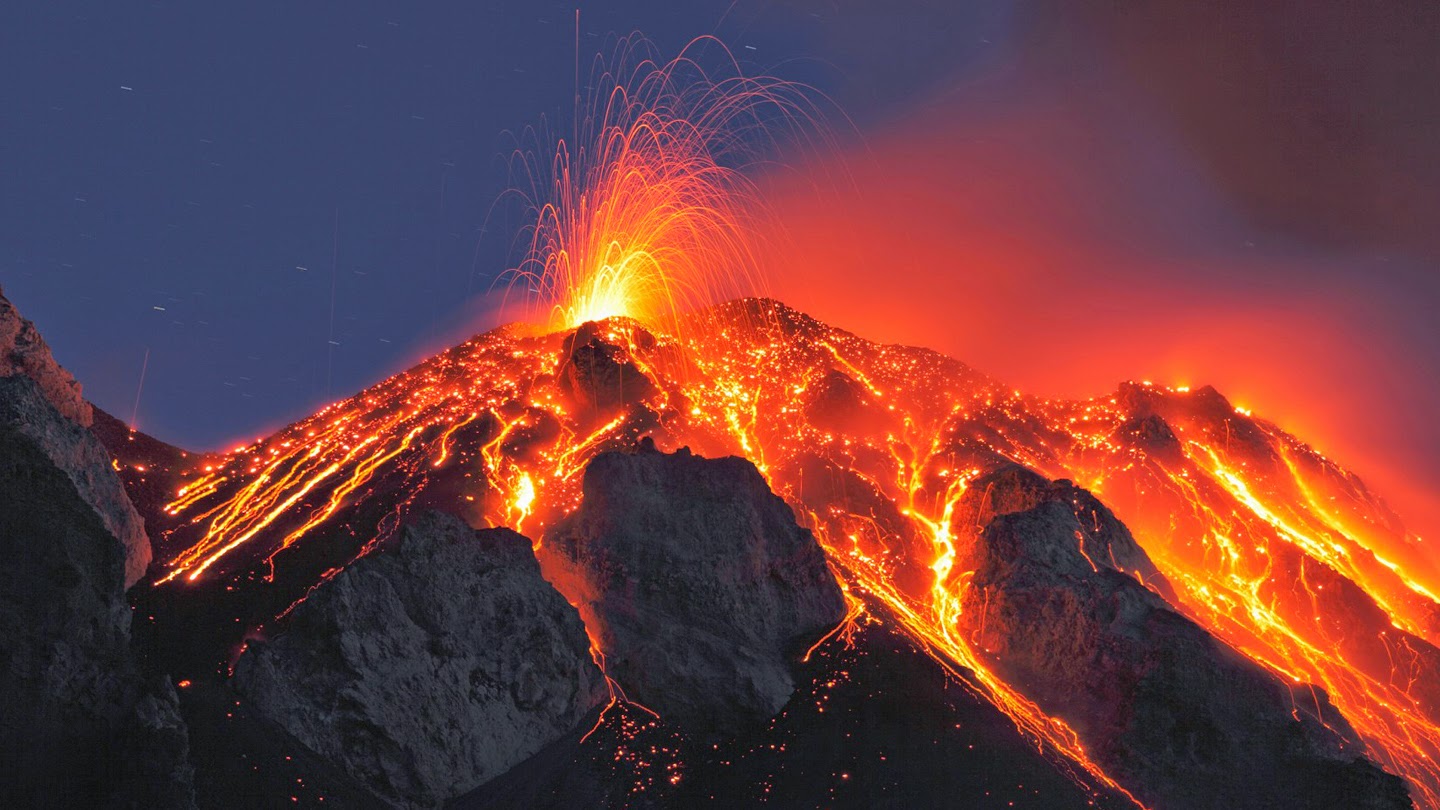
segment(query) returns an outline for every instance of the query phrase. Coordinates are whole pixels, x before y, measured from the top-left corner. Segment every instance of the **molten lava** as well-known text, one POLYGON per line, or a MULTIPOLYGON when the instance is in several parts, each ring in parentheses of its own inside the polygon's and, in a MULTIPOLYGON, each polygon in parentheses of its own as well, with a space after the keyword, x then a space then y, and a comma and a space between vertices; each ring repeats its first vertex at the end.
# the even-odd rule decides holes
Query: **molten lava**
POLYGON ((510 526, 530 533, 544 559, 544 529, 579 505, 581 471, 601 451, 628 448, 647 435, 665 450, 687 445, 702 455, 740 454, 752 460, 823 546, 854 601, 895 622, 1046 749, 1074 764, 1077 778, 1124 791, 1090 756, 1076 731, 995 673, 990 653, 971 642, 974 618, 963 610, 971 573, 955 564, 976 516, 955 513, 971 481, 1000 462, 1015 461, 1052 478, 1070 478, 1103 498, 1130 527, 1169 583, 1145 582, 1211 633, 1291 683, 1297 713, 1323 688, 1385 768, 1405 777, 1423 805, 1440 806, 1440 580, 1414 565, 1418 540, 1353 475, 1271 424, 1234 408, 1218 394, 1125 383, 1115 395, 1082 402, 1029 398, 955 361, 924 349, 877 345, 763 299, 716 302, 749 288, 748 184, 724 159, 762 103, 798 106, 784 85, 737 79, 683 85, 676 75, 699 68, 684 56, 664 67, 624 60, 575 156, 560 147, 521 280, 534 287, 551 329, 504 327, 473 339, 264 439, 179 473, 159 587, 274 588, 281 606, 389 537, 407 512, 429 504, 461 511, 472 523, 510 526))

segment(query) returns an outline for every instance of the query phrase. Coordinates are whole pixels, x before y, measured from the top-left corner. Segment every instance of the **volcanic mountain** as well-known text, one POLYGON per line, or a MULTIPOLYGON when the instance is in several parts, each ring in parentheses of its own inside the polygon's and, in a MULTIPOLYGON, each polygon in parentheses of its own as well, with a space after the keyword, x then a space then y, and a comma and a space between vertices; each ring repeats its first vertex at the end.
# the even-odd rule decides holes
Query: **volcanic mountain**
POLYGON ((1440 575, 1421 544, 1359 479, 1273 424, 1234 407, 1218 392, 1131 383, 1091 401, 1028 397, 961 363, 925 349, 875 344, 767 299, 739 299, 692 314, 670 335, 621 317, 550 332, 514 324, 483 334, 269 436, 222 454, 192 454, 142 435, 98 411, 91 429, 104 443, 154 546, 147 577, 129 590, 135 668, 179 684, 198 803, 218 807, 239 797, 361 806, 661 806, 732 802, 803 806, 987 805, 1058 807, 1440 807, 1440 575))

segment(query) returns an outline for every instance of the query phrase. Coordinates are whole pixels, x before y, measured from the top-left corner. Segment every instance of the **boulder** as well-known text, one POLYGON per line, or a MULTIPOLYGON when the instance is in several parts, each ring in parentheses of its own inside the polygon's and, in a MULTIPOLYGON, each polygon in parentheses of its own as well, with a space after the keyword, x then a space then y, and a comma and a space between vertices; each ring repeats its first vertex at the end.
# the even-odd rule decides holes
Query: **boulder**
POLYGON ((962 543, 955 570, 973 573, 962 595, 965 631, 1000 675, 1050 714, 1069 722, 1097 763, 1145 803, 1164 808, 1302 807, 1409 808, 1404 783, 1366 761, 1364 743, 1318 687, 1288 684, 1209 635, 1136 578, 1155 585, 1158 574, 1123 525, 1090 494, 1064 482, 1051 482, 1013 465, 977 478, 955 512, 978 517, 956 526, 981 526, 962 543))
POLYGON ((506 529, 475 531, 450 514, 426 513, 405 527, 395 542, 362 559, 319 587, 292 612, 289 627, 271 641, 253 641, 237 662, 232 683, 251 707, 385 799, 409 807, 433 807, 479 786, 566 733, 609 695, 604 677, 592 659, 584 627, 574 609, 542 578, 529 540, 506 529))
POLYGON ((549 578, 577 605, 604 655, 607 673, 621 685, 626 696, 701 735, 730 733, 776 714, 793 693, 792 657, 844 618, 845 600, 820 547, 749 461, 739 458, 705 459, 688 453, 662 454, 645 445, 638 453, 608 452, 595 457, 584 473, 582 506, 548 530, 539 552, 549 578))

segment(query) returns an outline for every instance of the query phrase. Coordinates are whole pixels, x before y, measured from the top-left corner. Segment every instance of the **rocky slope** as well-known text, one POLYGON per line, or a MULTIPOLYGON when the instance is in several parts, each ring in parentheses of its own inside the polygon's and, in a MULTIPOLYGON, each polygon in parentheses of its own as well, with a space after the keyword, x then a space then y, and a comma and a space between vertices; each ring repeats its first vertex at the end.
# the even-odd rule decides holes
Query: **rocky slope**
MULTIPOLYGON (((602 338, 600 324, 586 324, 578 329, 564 341, 561 351, 564 358, 556 372, 559 387, 578 408, 583 417, 593 419, 610 418, 622 409, 642 402, 656 393, 655 384, 632 362, 626 359, 621 349, 602 338)), ((653 348, 654 338, 642 331, 637 336, 643 345, 653 348)))
POLYGON ((168 681, 145 678, 131 644, 131 610, 125 599, 127 553, 94 507, 97 491, 124 498, 114 479, 94 437, 54 409, 29 377, 0 377, 0 560, 0 697, 0 804, 15 807, 115 806, 168 808, 193 806, 187 732, 179 714, 175 691, 168 681))
POLYGON ((236 664, 233 687, 258 711, 387 800, 414 807, 431 807, 480 785, 565 733, 609 695, 602 675, 591 659, 584 629, 574 610, 541 577, 528 540, 503 528, 476 532, 452 516, 430 513, 404 528, 396 543, 365 558, 320 587, 294 611, 290 626, 273 641, 252 643, 236 664))
POLYGON ((162 541, 167 530, 173 528, 174 519, 165 512, 165 506, 176 497, 175 487, 169 473, 204 460, 213 459, 213 455, 190 452, 161 441, 138 430, 131 430, 129 425, 92 403, 93 418, 90 429, 99 439, 111 456, 119 462, 117 474, 137 512, 142 516, 146 532, 150 535, 156 556, 163 556, 162 541))
POLYGON ((1123 525, 1096 498, 1066 482, 1052 483, 1016 465, 1008 464, 975 480, 957 508, 957 525, 981 527, 961 542, 957 568, 974 573, 964 592, 962 622, 999 672, 1049 713, 1072 724, 1098 763, 1144 801, 1163 808, 1306 807, 1409 808, 1404 783, 1365 761, 1365 745, 1320 690, 1304 685, 1288 685, 1211 637, 1139 580, 1159 585, 1158 574, 1123 525))
POLYGON ((566 810, 573 808, 831 808, 835 810, 907 810, 950 807, 1049 810, 1133 810, 1134 804, 1117 793, 1089 788, 1017 730, 1011 721, 890 625, 881 606, 872 605, 877 621, 864 621, 849 639, 828 642, 795 668, 796 693, 774 719, 713 743, 690 738, 684 725, 651 718, 642 712, 612 710, 592 734, 589 723, 454 804, 454 810, 566 810))
POLYGON ((750 462, 739 458, 705 459, 684 451, 664 455, 645 445, 636 453, 606 453, 595 458, 585 470, 581 508, 546 532, 539 554, 550 578, 575 601, 606 658, 607 671, 631 698, 698 733, 732 732, 776 714, 794 692, 790 659, 843 618, 846 603, 820 548, 750 462))

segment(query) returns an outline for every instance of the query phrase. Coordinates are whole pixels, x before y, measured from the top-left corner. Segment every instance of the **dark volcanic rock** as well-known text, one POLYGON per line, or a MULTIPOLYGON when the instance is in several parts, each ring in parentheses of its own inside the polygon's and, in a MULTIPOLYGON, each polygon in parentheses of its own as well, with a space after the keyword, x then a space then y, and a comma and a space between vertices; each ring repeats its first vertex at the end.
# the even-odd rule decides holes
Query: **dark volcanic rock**
POLYGON ((0 377, 23 376, 33 379, 38 385, 44 397, 66 418, 86 427, 90 426, 92 419, 91 406, 84 400, 80 383, 55 361, 48 346, 30 321, 23 318, 0 290, 0 377))
POLYGON ((210 679, 195 682, 180 692, 182 710, 188 722, 197 801, 204 810, 277 807, 290 801, 292 806, 354 810, 393 810, 393 805, 383 800, 324 758, 304 746, 282 728, 252 710, 249 703, 238 698, 227 682, 210 679))
POLYGON ((610 452, 595 457, 584 474, 582 507, 546 532, 540 553, 548 575, 577 605, 606 657, 607 671, 631 698, 700 735, 733 731, 775 714, 792 695, 791 653, 838 623, 845 613, 844 598, 818 545, 749 461, 739 458, 703 459, 684 450, 670 456, 647 449, 635 454, 610 452))
POLYGON ((1397 808, 1410 806, 1403 783, 1364 760, 1365 746, 1319 688, 1290 687, 1206 633, 1131 576, 1150 565, 1123 526, 1088 493, 1010 465, 974 481, 956 514, 974 514, 981 529, 957 560, 956 570, 973 571, 963 610, 977 646, 990 656, 997 671, 1048 712, 1071 723, 1098 763, 1145 802, 1167 808, 1302 807, 1397 808))
POLYGON ((28 377, 0 378, 0 560, 0 690, 0 806, 73 807, 80 806, 191 807, 187 734, 170 684, 150 685, 142 677, 130 640, 131 611, 124 595, 126 553, 94 508, 94 488, 87 499, 76 485, 98 487, 94 468, 110 471, 94 437, 51 407, 28 377), (53 460, 58 451, 71 465, 64 469, 53 460))
MULTIPOLYGON (((656 392, 656 386, 629 357, 625 349, 607 341, 601 333, 603 323, 586 323, 567 338, 563 350, 565 358, 556 372, 560 386, 581 410, 582 414, 596 418, 610 415, 627 406, 642 402, 656 392)), ((653 337, 642 330, 636 330, 635 335, 645 345, 637 348, 653 347, 653 337)))
MULTIPOLYGON (((1076 541, 1064 547, 1051 548, 1043 543, 1027 550, 1041 555, 1031 561, 1065 568, 1067 573, 1077 575, 1103 568, 1129 575, 1172 603, 1176 599, 1173 589, 1123 523, 1097 497, 1065 480, 1051 481, 1018 464, 1004 462, 969 484, 968 493, 957 508, 956 514, 973 517, 966 525, 983 527, 997 516, 1025 512, 1046 503, 1057 502, 1068 506, 1082 527, 1071 539, 1076 541), (1078 563, 1084 570, 1073 568, 1078 563)), ((984 548, 976 546, 971 550, 978 555, 984 548)), ((957 570, 974 570, 957 563, 957 570)))
POLYGON ((480 785, 567 732, 608 694, 602 674, 591 659, 585 630, 573 608, 542 579, 528 540, 505 529, 475 532, 455 517, 431 512, 404 528, 396 543, 357 562, 318 589, 294 611, 289 629, 270 642, 256 642, 237 661, 233 684, 253 708, 385 798, 411 806, 435 806, 480 785))
MULTIPOLYGON (((11 362, 9 368, 18 372, 5 377, 6 362, 0 357, 0 422, 25 434, 39 446, 53 463, 67 474, 84 500, 94 509, 109 533, 120 540, 125 550, 124 571, 126 588, 142 578, 151 559, 151 547, 142 520, 131 503, 112 465, 112 458, 100 441, 82 426, 91 424, 92 413, 87 403, 83 409, 84 422, 79 422, 59 407, 46 386, 54 387, 59 376, 70 377, 50 361, 48 367, 37 361, 21 363, 11 362)), ((8 303, 0 296, 0 343, 4 340, 8 303)), ((19 333, 22 338, 34 329, 24 320, 26 330, 19 333)), ((40 343, 44 358, 49 359, 48 350, 40 343)), ((34 359, 36 349, 23 356, 34 359)), ((61 393, 70 390, 61 385, 61 393)))

